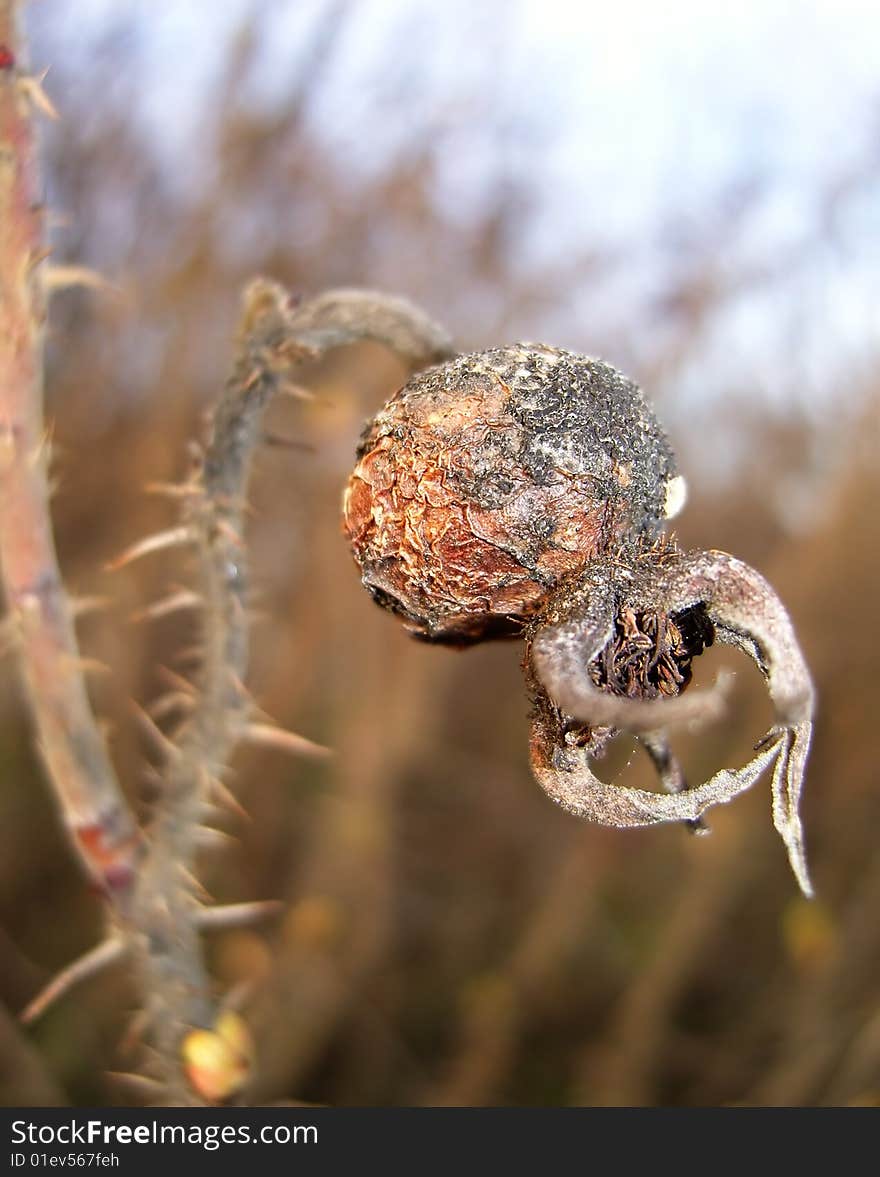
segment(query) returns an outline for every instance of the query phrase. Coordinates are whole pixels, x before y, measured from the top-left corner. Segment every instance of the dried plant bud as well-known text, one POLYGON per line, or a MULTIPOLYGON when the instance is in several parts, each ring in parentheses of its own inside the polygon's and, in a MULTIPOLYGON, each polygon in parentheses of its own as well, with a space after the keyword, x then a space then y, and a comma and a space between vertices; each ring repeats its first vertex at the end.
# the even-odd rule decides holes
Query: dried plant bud
POLYGON ((522 622, 539 612, 549 591, 596 556, 645 533, 654 535, 671 502, 681 499, 681 484, 667 437, 637 387, 606 363, 543 346, 518 345, 459 358, 417 375, 388 402, 365 431, 345 498, 345 525, 366 586, 380 603, 400 614, 420 637, 462 644, 520 631, 522 622))
POLYGON ((247 1025, 237 1013, 227 1010, 218 1019, 213 1029, 195 1029, 186 1034, 181 1047, 181 1057, 188 1080, 200 1097, 212 1103, 223 1103, 242 1089, 250 1075, 254 1055, 253 1044, 247 1025))

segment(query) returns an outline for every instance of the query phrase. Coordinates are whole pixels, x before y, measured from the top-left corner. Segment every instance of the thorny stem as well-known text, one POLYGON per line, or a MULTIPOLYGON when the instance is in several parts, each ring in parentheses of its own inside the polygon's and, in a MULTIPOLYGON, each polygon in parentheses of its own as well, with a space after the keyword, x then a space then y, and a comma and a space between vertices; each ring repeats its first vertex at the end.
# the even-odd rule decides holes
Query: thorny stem
POLYGON ((39 746, 74 846, 94 881, 124 911, 144 843, 117 782, 86 694, 70 606, 61 582, 51 528, 47 474, 48 456, 42 406, 42 354, 46 307, 44 268, 43 210, 37 197, 35 132, 32 117, 36 82, 23 70, 18 4, 13 0, 0 0, 0 43, 6 51, 0 73, 0 506, 0 562, 8 612, 20 653, 23 675, 39 746))
POLYGON ((186 496, 186 523, 198 548, 200 589, 204 603, 203 656, 198 701, 166 769, 162 808, 152 830, 151 849, 138 881, 139 923, 151 929, 149 954, 144 964, 151 975, 151 992, 164 1006, 156 1021, 158 1058, 165 1063, 161 1080, 179 1103, 193 1098, 174 1062, 181 1035, 191 1026, 210 1026, 214 1020, 198 942, 198 928, 205 923, 192 884, 197 845, 196 833, 204 811, 237 743, 247 734, 250 702, 242 686, 248 670, 247 565, 243 531, 248 477, 253 454, 262 439, 261 419, 271 397, 291 381, 299 364, 333 347, 366 338, 381 342, 418 367, 452 353, 444 333, 408 303, 361 291, 334 291, 297 306, 280 286, 259 278, 246 289, 237 355, 232 374, 214 416, 212 434, 193 493, 186 496))

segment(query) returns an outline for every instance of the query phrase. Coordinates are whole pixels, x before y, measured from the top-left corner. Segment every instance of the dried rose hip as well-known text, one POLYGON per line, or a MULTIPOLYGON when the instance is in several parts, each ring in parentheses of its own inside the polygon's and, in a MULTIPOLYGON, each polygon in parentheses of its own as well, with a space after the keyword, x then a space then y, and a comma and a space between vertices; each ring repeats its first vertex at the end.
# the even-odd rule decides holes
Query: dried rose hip
POLYGON ((685 491, 668 439, 638 387, 606 363, 541 345, 520 345, 449 359, 414 376, 367 425, 345 495, 344 524, 365 585, 379 603, 400 615, 418 638, 463 646, 492 637, 524 634, 526 681, 533 701, 531 763, 537 781, 558 804, 589 820, 622 827, 677 821, 703 831, 702 812, 737 795, 772 768, 773 818, 803 892, 810 893, 798 806, 812 730, 813 687, 789 617, 770 585, 748 565, 718 550, 683 552, 661 526, 684 505, 685 491), (721 683, 711 690, 687 694, 693 659, 714 642, 731 644, 752 658, 766 680, 777 718, 749 763, 737 770, 723 768, 698 787, 689 787, 667 737, 674 725, 718 717, 724 705, 721 683), (635 733, 655 767, 663 792, 607 784, 593 773, 592 764, 621 729, 635 733))
POLYGON ((681 503, 683 488, 668 439, 638 387, 604 362, 545 347, 519 345, 461 357, 417 375, 392 398, 365 429, 345 498, 345 525, 366 586, 380 602, 403 616, 411 629, 426 639, 462 644, 518 632, 560 580, 578 572, 595 554, 612 550, 634 537, 655 534, 662 519, 681 503))

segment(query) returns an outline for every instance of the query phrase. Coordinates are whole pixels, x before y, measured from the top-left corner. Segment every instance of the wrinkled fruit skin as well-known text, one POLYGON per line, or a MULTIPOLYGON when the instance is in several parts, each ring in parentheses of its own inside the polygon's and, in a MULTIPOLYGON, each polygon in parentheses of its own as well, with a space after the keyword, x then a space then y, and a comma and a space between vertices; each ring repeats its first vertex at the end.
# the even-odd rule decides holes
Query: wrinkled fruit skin
POLYGON ((677 473, 670 442, 638 387, 608 364, 542 345, 516 345, 461 357, 418 374, 387 402, 364 432, 344 501, 344 524, 365 584, 377 601, 402 616, 413 633, 429 640, 465 645, 485 638, 518 634, 562 579, 578 574, 592 557, 625 548, 659 532, 677 473))

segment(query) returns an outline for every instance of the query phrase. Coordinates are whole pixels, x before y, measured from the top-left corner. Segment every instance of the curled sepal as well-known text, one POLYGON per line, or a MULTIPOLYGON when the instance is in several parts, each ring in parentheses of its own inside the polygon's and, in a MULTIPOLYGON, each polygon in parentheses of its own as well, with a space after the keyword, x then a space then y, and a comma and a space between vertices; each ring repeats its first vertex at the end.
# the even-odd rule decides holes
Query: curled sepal
POLYGON ((610 726, 635 733, 651 732, 692 722, 721 718, 730 677, 721 674, 711 688, 676 697, 632 698, 609 693, 596 684, 590 674, 590 666, 612 639, 621 601, 620 586, 611 583, 593 585, 580 607, 578 614, 566 621, 547 626, 536 635, 531 645, 531 660, 535 673, 557 707, 568 716, 593 726, 610 726))
POLYGON ((701 786, 674 793, 663 793, 604 783, 590 769, 590 748, 554 745, 549 741, 546 727, 539 717, 533 725, 530 750, 532 770, 538 782, 551 798, 572 814, 599 824, 621 828, 643 827, 675 821, 695 822, 710 807, 728 802, 752 786, 763 772, 778 756, 778 742, 770 742, 743 768, 736 770, 722 769, 701 786))
POLYGON ((774 825, 785 843, 792 869, 804 894, 810 898, 814 893, 808 873, 799 805, 813 725, 808 721, 791 727, 775 729, 769 737, 778 736, 778 753, 772 777, 773 815, 774 825))
POLYGON ((581 816, 612 826, 635 826, 682 820, 693 822, 709 807, 725 802, 751 786, 772 763, 773 823, 786 845, 791 866, 805 895, 813 894, 806 865, 799 805, 811 733, 814 688, 787 612, 773 589, 752 567, 718 551, 681 553, 671 545, 639 553, 629 564, 617 563, 612 574, 594 583, 571 602, 566 614, 534 634, 529 658, 537 686, 532 743, 532 766, 539 783, 556 801, 581 816), (596 665, 624 616, 648 614, 675 622, 698 610, 713 639, 738 647, 754 661, 764 676, 779 721, 759 744, 755 757, 740 770, 723 769, 699 787, 685 788, 681 773, 661 770, 669 761, 666 730, 684 721, 716 717, 721 697, 720 688, 686 697, 665 698, 656 691, 633 698, 613 694, 597 680, 596 665), (681 789, 666 795, 604 784, 593 775, 588 763, 619 729, 641 734, 666 788, 681 789), (586 726, 589 737, 571 746, 566 731, 570 720, 586 726))

